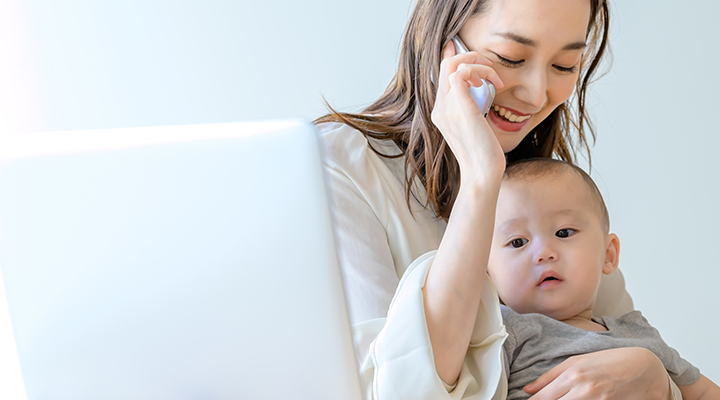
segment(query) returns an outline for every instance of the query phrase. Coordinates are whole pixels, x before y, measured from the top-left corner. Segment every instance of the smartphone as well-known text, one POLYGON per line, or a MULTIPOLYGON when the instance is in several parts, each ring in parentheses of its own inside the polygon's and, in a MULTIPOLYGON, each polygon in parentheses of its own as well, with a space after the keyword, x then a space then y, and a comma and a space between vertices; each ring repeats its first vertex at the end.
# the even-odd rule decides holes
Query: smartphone
MULTIPOLYGON (((495 96, 495 88, 493 84, 487 80, 482 79, 482 86, 478 87, 471 86, 469 89, 469 93, 471 97, 475 102, 483 113, 486 118, 495 96)), ((452 40, 455 46, 457 54, 469 52, 467 48, 457 34, 452 40)))

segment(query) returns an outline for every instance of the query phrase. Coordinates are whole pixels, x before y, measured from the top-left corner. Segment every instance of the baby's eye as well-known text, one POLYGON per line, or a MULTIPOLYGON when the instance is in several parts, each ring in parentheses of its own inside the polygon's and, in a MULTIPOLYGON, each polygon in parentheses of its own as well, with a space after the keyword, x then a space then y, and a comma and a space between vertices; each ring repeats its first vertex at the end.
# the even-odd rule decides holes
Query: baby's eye
POLYGON ((513 240, 509 243, 511 247, 515 248, 519 248, 525 245, 528 241, 527 239, 522 238, 518 238, 513 240))
POLYGON ((562 238, 566 238, 572 236, 576 231, 573 229, 565 228, 567 229, 562 229, 557 231, 555 235, 558 237, 562 238))

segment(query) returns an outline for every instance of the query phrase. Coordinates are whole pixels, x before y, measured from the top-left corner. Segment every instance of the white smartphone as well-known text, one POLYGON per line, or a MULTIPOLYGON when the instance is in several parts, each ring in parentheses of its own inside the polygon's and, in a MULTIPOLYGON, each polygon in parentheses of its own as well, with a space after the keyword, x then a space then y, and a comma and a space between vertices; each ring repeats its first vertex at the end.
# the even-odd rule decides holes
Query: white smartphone
MULTIPOLYGON (((482 79, 482 86, 478 87, 471 86, 468 92, 483 113, 486 118, 495 96, 495 88, 493 84, 487 80, 482 79)), ((457 54, 469 52, 467 48, 457 34, 452 40, 455 46, 457 54)))

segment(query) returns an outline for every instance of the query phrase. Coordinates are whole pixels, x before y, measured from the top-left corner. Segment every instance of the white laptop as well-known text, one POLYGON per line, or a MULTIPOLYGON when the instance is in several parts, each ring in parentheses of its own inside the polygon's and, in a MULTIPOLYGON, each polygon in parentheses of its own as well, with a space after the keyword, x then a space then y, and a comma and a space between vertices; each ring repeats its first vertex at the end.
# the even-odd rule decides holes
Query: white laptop
POLYGON ((352 340, 334 245, 315 131, 307 121, 281 121, 5 135, 0 136, 0 261, 27 399, 300 399, 357 400, 361 398, 352 340))

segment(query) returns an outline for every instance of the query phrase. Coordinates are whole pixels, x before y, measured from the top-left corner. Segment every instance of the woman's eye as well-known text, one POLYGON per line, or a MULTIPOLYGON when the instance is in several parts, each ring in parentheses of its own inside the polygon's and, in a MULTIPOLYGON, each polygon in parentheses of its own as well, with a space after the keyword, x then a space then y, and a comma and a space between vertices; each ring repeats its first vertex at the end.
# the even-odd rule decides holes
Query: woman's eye
POLYGON ((515 239, 510 242, 510 246, 514 248, 519 248, 523 246, 528 242, 527 239, 519 238, 517 239, 515 239))
POLYGON ((558 237, 562 238, 566 238, 571 236, 577 231, 567 228, 569 229, 562 229, 557 231, 555 235, 558 237))
POLYGON ((520 65, 526 60, 516 60, 518 61, 508 59, 497 54, 496 55, 497 57, 501 64, 502 64, 509 67, 515 67, 520 65))
POLYGON ((577 66, 567 67, 563 67, 558 65, 554 65, 552 66, 558 70, 558 71, 569 74, 574 74, 577 70, 577 66))

